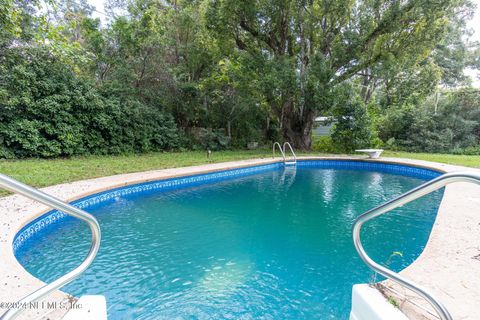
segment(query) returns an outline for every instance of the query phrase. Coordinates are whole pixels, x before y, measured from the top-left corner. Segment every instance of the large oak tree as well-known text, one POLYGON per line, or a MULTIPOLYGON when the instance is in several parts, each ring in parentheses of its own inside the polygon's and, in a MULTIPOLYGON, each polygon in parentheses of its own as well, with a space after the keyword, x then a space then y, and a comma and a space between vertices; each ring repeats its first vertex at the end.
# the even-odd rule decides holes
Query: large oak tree
POLYGON ((357 77, 365 79, 367 87, 372 69, 380 65, 394 61, 415 60, 424 60, 444 36, 451 18, 463 2, 456 0, 413 0, 393 1, 371 0, 360 1, 306 0, 272 0, 268 1, 250 0, 243 1, 229 0, 211 0, 207 12, 209 25, 223 41, 230 42, 231 47, 226 46, 226 52, 231 54, 238 50, 248 53, 252 59, 259 61, 258 72, 263 80, 263 92, 274 115, 278 117, 284 138, 294 143, 297 148, 309 149, 311 145, 311 132, 315 117, 329 110, 333 102, 336 87, 357 77))

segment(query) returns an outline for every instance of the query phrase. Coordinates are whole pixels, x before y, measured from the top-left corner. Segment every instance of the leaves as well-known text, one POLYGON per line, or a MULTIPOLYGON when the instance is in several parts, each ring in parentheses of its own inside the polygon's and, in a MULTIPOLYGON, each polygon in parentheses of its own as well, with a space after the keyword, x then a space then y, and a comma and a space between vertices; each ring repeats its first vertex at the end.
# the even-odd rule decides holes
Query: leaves
MULTIPOLYGON (((467 41, 465 21, 473 12, 469 0, 409 1, 364 0, 333 1, 317 0, 174 0, 112 0, 107 3, 108 21, 91 18, 93 8, 84 0, 51 0, 41 12, 36 1, 0 0, 0 74, 5 75, 0 81, 0 108, 10 115, 13 109, 21 114, 16 120, 36 120, 25 124, 25 133, 1 141, 21 141, 32 137, 32 147, 9 147, 5 154, 17 148, 37 150, 24 154, 45 156, 89 152, 115 152, 169 148, 169 137, 176 137, 175 126, 180 129, 187 147, 204 147, 196 140, 196 132, 207 132, 212 141, 228 141, 228 146, 243 147, 253 141, 289 140, 296 148, 310 149, 312 128, 316 117, 334 115, 339 119, 332 139, 345 150, 378 142, 377 132, 384 141, 395 139, 401 148, 417 143, 423 148, 422 142, 404 135, 402 131, 420 133, 424 140, 435 140, 434 146, 443 150, 453 146, 468 147, 474 137, 450 127, 436 128, 429 113, 415 123, 412 119, 441 85, 453 88, 470 84, 463 74, 465 67, 480 68, 479 44, 467 41), (49 140, 61 143, 44 150, 33 146, 49 144, 49 140), (52 69, 35 59, 42 58, 52 64, 52 69), (86 125, 95 127, 91 133, 83 132, 86 125), (18 62, 6 59, 11 54, 18 56, 18 62), (113 145, 108 148, 101 147, 107 140, 113 145), (50 117, 37 117, 41 111, 50 117), (434 131, 421 131, 422 125, 434 131), (136 132, 131 125, 141 128, 136 132)), ((470 129, 470 118, 454 118, 450 118, 470 129)))
POLYGON ((100 94, 87 79, 78 76, 61 60, 57 59, 44 49, 32 48, 28 50, 10 50, 4 64, 5 72, 0 76, 2 102, 0 106, 0 142, 2 153, 19 157, 53 157, 83 154, 98 154, 153 151, 175 148, 178 142, 178 133, 172 118, 133 99, 123 100, 106 93, 100 94))

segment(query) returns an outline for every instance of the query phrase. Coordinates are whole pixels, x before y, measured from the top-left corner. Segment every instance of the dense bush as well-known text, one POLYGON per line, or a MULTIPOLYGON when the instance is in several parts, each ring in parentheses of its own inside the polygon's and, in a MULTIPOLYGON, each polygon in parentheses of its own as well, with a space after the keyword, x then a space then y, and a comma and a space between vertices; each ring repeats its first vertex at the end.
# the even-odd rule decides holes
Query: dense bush
POLYGON ((211 150, 213 151, 224 150, 230 147, 230 137, 226 136, 223 130, 215 130, 203 128, 195 128, 192 132, 189 140, 191 145, 189 147, 193 149, 211 150))
POLYGON ((374 137, 372 129, 371 121, 367 113, 366 107, 358 97, 351 97, 347 101, 339 103, 334 109, 335 117, 336 121, 333 128, 331 136, 332 142, 338 152, 351 152, 358 148, 363 148, 370 147, 374 137))
POLYGON ((334 144, 333 143, 332 138, 329 136, 317 136, 312 138, 312 150, 314 151, 326 153, 337 153, 338 151, 334 144))
POLYGON ((178 147, 178 132, 171 117, 162 113, 159 108, 147 106, 135 100, 122 98, 106 92, 101 93, 91 82, 75 74, 69 66, 42 49, 34 48, 26 48, 9 49, 7 54, 2 57, 0 75, 0 157, 8 158, 17 157, 51 157, 84 154, 104 154, 130 152, 138 152, 168 149, 178 147))
POLYGON ((387 110, 384 115, 378 123, 378 132, 381 139, 386 142, 388 148, 419 152, 439 152, 465 154, 475 154, 479 151, 480 135, 480 91, 468 89, 449 93, 444 93, 440 98, 436 97, 427 100, 419 106, 406 105, 402 106, 393 106, 387 110))

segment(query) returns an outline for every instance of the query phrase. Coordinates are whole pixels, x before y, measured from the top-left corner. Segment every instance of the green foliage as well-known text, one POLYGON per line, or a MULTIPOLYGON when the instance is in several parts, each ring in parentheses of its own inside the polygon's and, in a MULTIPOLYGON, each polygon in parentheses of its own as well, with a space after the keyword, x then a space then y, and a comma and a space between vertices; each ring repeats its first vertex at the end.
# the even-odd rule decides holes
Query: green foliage
POLYGON ((400 305, 394 297, 389 296, 388 298, 388 302, 396 308, 400 308, 400 305))
POLYGON ((342 152, 351 152, 359 148, 366 148, 371 146, 374 137, 371 122, 366 107, 358 96, 345 91, 349 91, 349 86, 345 86, 338 91, 339 102, 333 109, 336 121, 331 134, 332 142, 335 146, 336 149, 342 152))
POLYGON ((43 49, 11 49, 3 61, 0 82, 0 151, 2 157, 45 157, 68 156, 82 154, 98 154, 153 151, 177 147, 178 135, 174 123, 170 117, 161 113, 158 109, 148 107, 137 101, 119 99, 113 96, 101 95, 88 80, 77 76, 70 67, 43 49))
MULTIPOLYGON (((387 268, 389 268, 394 258, 398 257, 399 259, 403 259, 403 253, 399 251, 393 251, 384 263, 381 263, 387 268)), ((373 272, 372 275, 370 282, 371 284, 375 285, 377 282, 377 272, 373 272)))
POLYGON ((432 95, 440 84, 452 88, 470 84, 463 74, 464 67, 480 68, 480 51, 478 43, 469 42, 465 21, 472 11, 469 0, 415 1, 361 1, 183 0, 169 1, 147 0, 109 0, 107 5, 111 18, 105 25, 92 17, 92 8, 86 0, 64 0, 41 2, 22 0, 0 0, 0 134, 0 157, 63 156, 90 153, 118 153, 168 149, 176 147, 220 149, 245 146, 250 142, 289 141, 298 149, 310 149, 314 118, 333 115, 337 122, 330 141, 325 138, 314 141, 314 149, 347 152, 359 147, 386 145, 397 149, 460 152, 475 152, 479 132, 475 110, 458 110, 457 105, 465 102, 452 97, 436 102, 438 113, 431 113, 432 95), (111 10, 121 8, 126 15, 114 15, 111 10))
POLYGON ((0 39, 2 39, 2 43, 6 39, 16 35, 16 36, 20 35, 21 31, 19 27, 19 11, 15 8, 13 0, 1 0, 0 3, 0 39))
POLYGON ((453 92, 448 92, 431 97, 418 107, 407 105, 390 110, 385 114, 378 127, 380 137, 389 145, 396 149, 420 152, 444 152, 476 154, 480 140, 480 91, 466 89, 453 92))
POLYGON ((198 149, 199 146, 203 150, 207 150, 216 151, 223 150, 227 149, 230 145, 230 138, 224 134, 223 130, 214 130, 202 128, 198 128, 194 133, 192 139, 193 145, 193 149, 198 149))
POLYGON ((262 99, 258 89, 259 81, 251 66, 251 62, 247 61, 248 57, 240 54, 232 59, 220 60, 209 76, 202 81, 199 87, 204 98, 205 113, 201 121, 204 125, 210 125, 217 128, 225 128, 226 134, 232 141, 233 145, 239 147, 245 147, 248 142, 264 140, 260 129, 264 124, 268 115, 268 111, 261 105, 262 99))
MULTIPOLYGON (((284 137, 298 148, 310 148, 309 132, 312 128, 314 118, 321 113, 329 112, 338 101, 335 95, 337 88, 347 82, 358 82, 364 89, 360 89, 365 103, 373 97, 373 91, 378 92, 386 105, 420 101, 435 88, 442 73, 430 57, 438 42, 443 40, 449 31, 448 26, 457 9, 464 6, 463 1, 443 1, 434 4, 427 1, 406 1, 402 2, 380 1, 312 1, 307 3, 296 1, 252 1, 214 0, 207 3, 206 20, 209 27, 224 44, 220 46, 228 56, 236 49, 248 53, 254 61, 258 62, 257 73, 262 74, 261 92, 269 106, 272 114, 279 119, 284 137)), ((341 136, 351 129, 340 128, 336 138, 346 142, 346 138, 341 136)), ((354 125, 341 122, 340 127, 354 125)), ((351 144, 347 149, 362 142, 351 144)))
POLYGON ((318 137, 314 137, 313 139, 312 146, 312 150, 317 152, 328 153, 336 153, 339 151, 338 150, 335 146, 331 137, 329 136, 320 136, 318 137))

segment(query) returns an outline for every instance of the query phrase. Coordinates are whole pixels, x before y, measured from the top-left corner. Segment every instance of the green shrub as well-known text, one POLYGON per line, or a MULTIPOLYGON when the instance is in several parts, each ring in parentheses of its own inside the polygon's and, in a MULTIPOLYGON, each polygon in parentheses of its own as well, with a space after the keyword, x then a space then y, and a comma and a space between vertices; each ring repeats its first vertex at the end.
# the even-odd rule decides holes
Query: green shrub
POLYGON ((356 150, 354 149, 371 147, 374 138, 372 125, 365 106, 359 98, 354 96, 349 98, 347 101, 339 103, 334 109, 336 122, 333 128, 331 136, 332 142, 337 151, 347 153, 356 150))
POLYGON ((312 150, 317 152, 330 153, 336 153, 337 151, 330 136, 314 136, 312 140, 312 150))
POLYGON ((196 128, 192 134, 191 140, 194 144, 190 147, 194 149, 210 150, 214 151, 223 150, 227 149, 230 145, 230 137, 226 136, 223 130, 215 130, 203 128, 196 128))
POLYGON ((110 154, 132 152, 154 151, 174 148, 178 147, 178 135, 176 127, 171 117, 162 113, 158 107, 147 106, 133 99, 124 99, 108 91, 100 93, 91 82, 76 75, 70 67, 42 49, 32 48, 28 49, 10 49, 3 58, 0 79, 0 157, 5 158, 20 157, 52 157, 88 154, 110 154))
POLYGON ((419 106, 408 105, 392 106, 386 110, 377 125, 379 137, 385 141, 389 149, 393 149, 417 152, 436 152, 462 154, 477 154, 480 142, 480 91, 471 89, 463 89, 442 94, 439 98, 429 99, 419 106))
POLYGON ((480 146, 473 146, 462 149, 460 148, 458 148, 453 150, 452 152, 453 154, 466 155, 480 155, 480 146))

